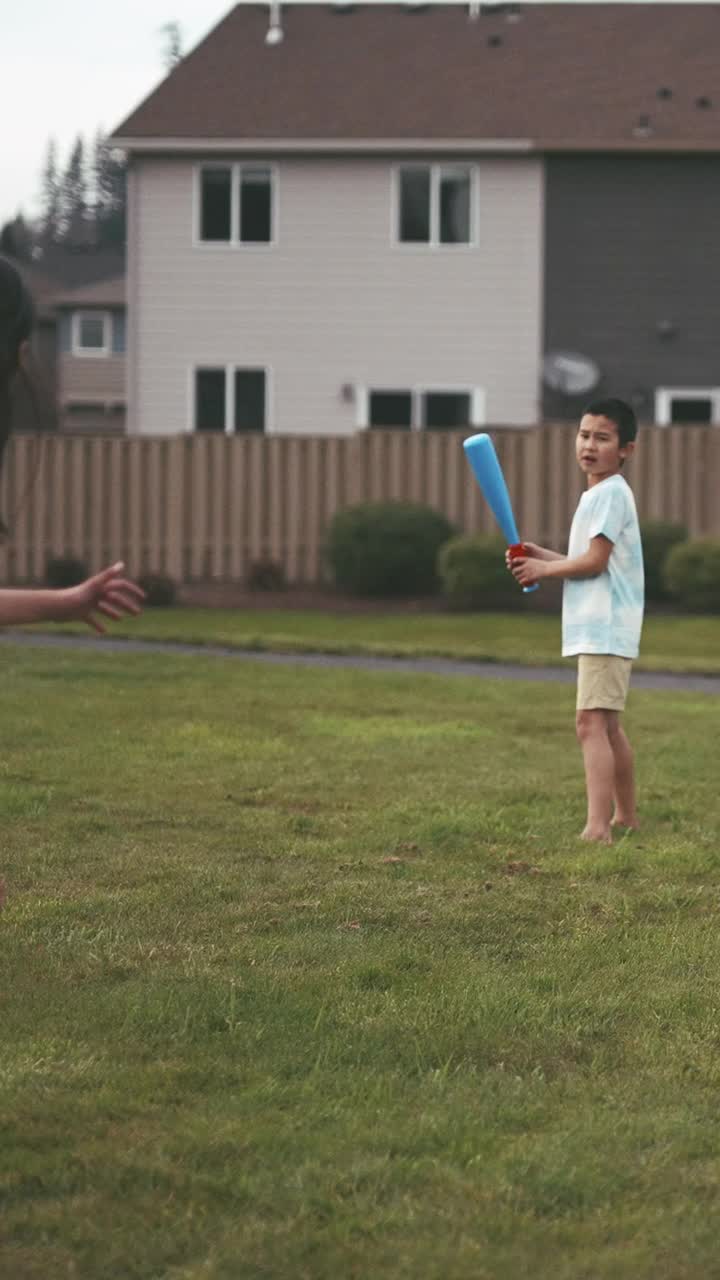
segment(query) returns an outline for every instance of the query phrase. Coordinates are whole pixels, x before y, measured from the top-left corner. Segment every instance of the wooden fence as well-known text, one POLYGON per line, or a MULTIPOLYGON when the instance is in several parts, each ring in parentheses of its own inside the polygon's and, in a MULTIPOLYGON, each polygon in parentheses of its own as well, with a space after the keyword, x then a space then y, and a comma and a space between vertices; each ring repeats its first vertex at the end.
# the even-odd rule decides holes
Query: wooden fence
MULTIPOLYGON (((183 436, 163 438, 72 438, 48 435, 17 436, 8 448, 0 489, 0 508, 11 534, 0 549, 0 579, 8 583, 41 582, 49 556, 74 555, 94 570, 116 559, 124 559, 131 573, 161 571, 180 581, 245 581, 251 564, 268 559, 282 565, 289 582, 311 584, 321 580, 323 534, 334 511, 361 500, 410 499, 441 509, 463 531, 491 531, 494 524, 473 480, 460 445, 466 433, 411 433, 371 431, 348 437, 265 437, 183 436)), ((653 428, 642 430, 638 456, 627 469, 642 518, 658 518, 685 523, 692 534, 720 536, 720 430, 705 427, 653 428)), ((562 548, 582 483, 574 459, 574 428, 547 425, 538 429, 493 431, 521 530, 528 537, 562 548)))

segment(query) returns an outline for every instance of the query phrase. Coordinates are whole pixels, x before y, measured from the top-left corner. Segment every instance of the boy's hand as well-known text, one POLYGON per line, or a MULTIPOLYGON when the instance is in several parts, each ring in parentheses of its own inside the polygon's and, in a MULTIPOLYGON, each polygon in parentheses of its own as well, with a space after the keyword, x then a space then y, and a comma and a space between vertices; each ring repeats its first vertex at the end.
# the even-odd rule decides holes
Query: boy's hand
POLYGON ((513 575, 522 586, 529 586, 533 585, 546 575, 546 563, 542 560, 535 557, 519 557, 512 560, 509 567, 513 575))
POLYGON ((101 614, 110 619, 119 620, 126 614, 136 616, 140 614, 145 594, 139 586, 123 576, 124 564, 119 562, 75 587, 59 591, 58 621, 83 621, 100 634, 105 634, 106 628, 97 615, 101 614))
MULTIPOLYGON (((551 554, 544 548, 523 538, 523 546, 527 548, 533 558, 544 560, 550 558, 551 554)), ((513 562, 510 552, 510 548, 506 548, 505 557, 506 567, 512 571, 513 562)))

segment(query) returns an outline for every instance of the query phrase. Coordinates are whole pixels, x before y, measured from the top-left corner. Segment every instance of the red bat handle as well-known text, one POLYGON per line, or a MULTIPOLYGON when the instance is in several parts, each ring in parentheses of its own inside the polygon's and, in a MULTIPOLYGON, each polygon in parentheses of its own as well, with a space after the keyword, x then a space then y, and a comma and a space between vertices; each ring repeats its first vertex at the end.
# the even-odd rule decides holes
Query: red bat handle
MULTIPOLYGON (((508 549, 511 560, 522 557, 526 557, 530 555, 530 551, 526 544, 521 543, 511 544, 508 549)), ((528 587, 523 587, 523 592, 526 594, 538 589, 538 584, 536 583, 528 587)))

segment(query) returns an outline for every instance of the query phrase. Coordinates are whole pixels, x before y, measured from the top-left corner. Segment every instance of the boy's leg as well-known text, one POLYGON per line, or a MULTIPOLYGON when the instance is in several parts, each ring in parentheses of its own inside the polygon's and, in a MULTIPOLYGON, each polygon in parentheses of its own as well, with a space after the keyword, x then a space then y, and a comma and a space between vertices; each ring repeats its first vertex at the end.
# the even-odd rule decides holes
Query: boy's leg
POLYGON ((611 824, 634 829, 638 827, 636 808, 634 766, 634 758, 632 749, 620 721, 620 712, 608 711, 606 715, 608 736, 615 763, 615 778, 614 793, 615 809, 611 824))
POLYGON ((586 826, 582 833, 583 839, 611 842, 611 821, 615 783, 615 760, 608 733, 607 712, 601 709, 578 710, 576 717, 576 733, 582 749, 585 773, 588 807, 586 826))

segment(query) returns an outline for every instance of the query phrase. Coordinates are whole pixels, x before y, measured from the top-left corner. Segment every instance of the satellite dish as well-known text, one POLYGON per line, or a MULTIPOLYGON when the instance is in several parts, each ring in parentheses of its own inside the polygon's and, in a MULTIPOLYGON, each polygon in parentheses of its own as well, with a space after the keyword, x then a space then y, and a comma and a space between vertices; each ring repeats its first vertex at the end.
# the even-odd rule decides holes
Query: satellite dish
POLYGON ((548 387, 568 396, 587 394, 599 383, 600 372, 596 364, 591 359, 575 352, 565 351, 550 352, 543 359, 543 380, 548 387))

